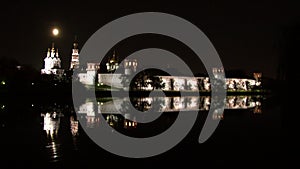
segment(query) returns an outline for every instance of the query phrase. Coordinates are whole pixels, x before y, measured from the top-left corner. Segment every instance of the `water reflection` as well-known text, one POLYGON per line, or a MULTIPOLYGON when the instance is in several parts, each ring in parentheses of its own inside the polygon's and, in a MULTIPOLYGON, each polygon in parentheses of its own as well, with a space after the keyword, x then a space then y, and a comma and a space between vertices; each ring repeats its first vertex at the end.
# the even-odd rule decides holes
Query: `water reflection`
POLYGON ((62 113, 58 113, 54 111, 55 112, 48 112, 45 114, 41 114, 42 117, 44 117, 44 124, 43 129, 46 131, 47 137, 51 137, 53 139, 57 136, 60 125, 60 117, 64 116, 63 115, 62 113))
MULTIPOLYGON (((130 113, 129 105, 132 104, 138 111, 146 111, 150 110, 155 111, 169 113, 181 111, 192 111, 207 112, 211 106, 211 96, 205 96, 197 97, 191 96, 187 96, 183 97, 146 97, 126 99, 127 98, 114 98, 114 102, 111 98, 99 98, 97 105, 90 101, 87 101, 78 108, 78 118, 86 119, 84 126, 88 128, 96 128, 100 126, 100 115, 104 116, 106 123, 113 127, 119 128, 130 129, 136 128, 139 124, 135 121, 135 117, 130 118, 130 113)), ((58 132, 60 128, 61 118, 65 117, 63 112, 70 114, 69 118, 70 132, 73 137, 75 137, 79 134, 78 129, 79 125, 76 114, 73 112, 57 105, 51 109, 45 113, 40 114, 43 118, 43 130, 45 131, 48 138, 54 139, 58 136, 58 132)), ((226 98, 225 109, 239 110, 244 109, 248 109, 256 113, 262 113, 261 108, 261 96, 227 96, 226 98)), ((215 109, 212 118, 215 119, 224 119, 224 115, 222 109, 215 109)))
POLYGON ((76 115, 73 111, 69 111, 65 112, 64 108, 60 108, 59 106, 55 107, 52 107, 50 106, 45 109, 51 110, 45 113, 41 113, 41 117, 43 118, 43 130, 45 131, 47 138, 54 140, 58 137, 59 130, 61 125, 61 120, 64 116, 65 117, 64 113, 69 115, 70 116, 69 118, 70 132, 72 135, 73 136, 77 136, 79 135, 78 130, 79 132, 79 123, 77 119, 76 115))
POLYGON ((50 161, 52 162, 56 162, 61 160, 62 155, 61 150, 62 152, 61 144, 58 143, 53 140, 54 141, 52 141, 46 146, 45 147, 48 153, 49 158, 50 156, 50 161))
MULTIPOLYGON (((96 104, 90 101, 87 101, 78 108, 78 114, 76 114, 71 105, 60 105, 55 103, 54 106, 43 107, 41 111, 41 115, 43 122, 42 128, 45 134, 46 142, 45 148, 51 162, 61 161, 63 156, 63 151, 64 145, 61 137, 65 137, 69 134, 72 139, 74 151, 78 149, 79 124, 78 119, 79 118, 86 122, 80 124, 86 127, 93 129, 99 127, 101 123, 100 116, 103 116, 105 120, 104 122, 110 125, 114 129, 122 132, 127 131, 131 131, 136 134, 139 129, 143 134, 138 133, 138 137, 149 136, 142 131, 147 130, 153 130, 153 126, 146 126, 135 121, 135 117, 131 117, 129 106, 131 103, 137 110, 146 111, 151 109, 155 111, 164 112, 165 116, 154 125, 156 130, 159 132, 164 130, 173 123, 176 118, 176 113, 179 111, 189 112, 190 111, 197 111, 200 113, 207 113, 211 106, 211 97, 207 96, 196 97, 192 96, 187 96, 185 97, 151 97, 131 98, 130 100, 123 98, 114 98, 115 105, 111 98, 100 98, 96 104)), ((225 105, 225 109, 237 110, 246 109, 254 113, 262 113, 261 108, 262 97, 258 96, 227 96, 225 105)), ((215 109, 212 118, 215 119, 224 119, 224 113, 219 109, 215 109)), ((35 104, 35 108, 39 107, 35 104)))
MULTIPOLYGON (((113 102, 111 98, 101 98, 97 104, 90 101, 88 101, 80 106, 78 112, 80 118, 86 118, 86 127, 93 128, 99 126, 100 122, 99 115, 103 115, 109 125, 114 127, 118 126, 118 127, 122 126, 126 129, 136 128, 138 124, 135 122, 134 118, 129 118, 130 112, 129 104, 132 104, 137 110, 142 111, 147 111, 149 110, 169 113, 173 112, 186 111, 186 112, 191 111, 207 112, 211 106, 211 97, 209 96, 193 97, 195 96, 187 96, 185 97, 151 97, 131 98, 130 100, 125 98, 114 98, 113 102), (126 119, 133 119, 132 122, 126 119)), ((227 96, 226 98, 225 109, 239 110, 244 109, 248 109, 256 113, 261 113, 261 96, 227 96)), ((224 119, 224 115, 222 109, 216 108, 213 114, 213 119, 224 119)))
POLYGON ((69 132, 71 134, 74 148, 72 149, 77 150, 77 137, 79 134, 79 123, 75 114, 70 108, 72 106, 68 105, 61 105, 54 103, 54 106, 40 106, 42 111, 41 115, 42 119, 42 128, 45 134, 45 152, 46 152, 50 162, 58 162, 63 160, 63 152, 66 147, 64 144, 66 136, 69 132), (69 129, 67 130, 66 129, 69 127, 69 129))
POLYGON ((77 136, 79 134, 78 131, 78 120, 75 120, 76 117, 73 115, 70 117, 70 127, 72 135, 73 136, 77 136))

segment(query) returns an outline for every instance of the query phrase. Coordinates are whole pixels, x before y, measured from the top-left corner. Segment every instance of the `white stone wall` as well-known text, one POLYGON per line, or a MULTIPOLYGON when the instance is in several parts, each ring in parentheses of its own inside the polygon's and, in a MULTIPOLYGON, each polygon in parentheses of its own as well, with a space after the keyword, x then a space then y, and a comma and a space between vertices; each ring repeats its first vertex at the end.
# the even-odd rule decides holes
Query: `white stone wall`
POLYGON ((95 75, 96 71, 89 71, 86 73, 80 73, 78 74, 79 80, 81 83, 88 85, 93 85, 95 80, 95 75))
MULTIPOLYGON (((166 86, 162 89, 166 91, 167 91, 171 90, 171 79, 175 80, 174 81, 173 88, 174 91, 182 91, 186 90, 191 91, 198 91, 198 80, 204 81, 203 82, 203 89, 209 91, 210 89, 210 85, 209 78, 207 77, 195 77, 173 76, 175 77, 169 76, 157 76, 160 77, 165 85, 166 86)), ((256 80, 250 79, 230 78, 226 78, 226 81, 227 89, 232 90, 236 87, 236 90, 242 90, 247 91, 250 87, 261 85, 256 80), (250 85, 246 86, 247 82, 250 85)), ((104 85, 111 86, 117 88, 124 88, 124 85, 122 83, 122 74, 112 74, 106 73, 108 74, 98 74, 98 81, 100 85, 104 85)), ((95 75, 96 71, 87 71, 87 73, 82 73, 78 74, 80 80, 83 84, 92 85, 94 84, 95 75)), ((142 88, 145 90, 152 90, 152 87, 150 85, 147 87, 142 88)))
POLYGON ((165 91, 171 90, 171 79, 175 80, 174 81, 174 86, 173 86, 175 91, 188 90, 186 89, 193 91, 197 91, 198 89, 198 79, 200 78, 191 77, 173 76, 175 77, 169 76, 159 76, 165 84, 165 88, 162 90, 167 90, 165 91))
POLYGON ((261 85, 257 83, 256 80, 251 79, 247 79, 233 78, 227 78, 226 81, 227 89, 232 90, 245 90, 245 91, 249 90, 249 88, 252 88, 250 87, 261 85), (247 83, 249 84, 248 88, 247 87, 247 83))
POLYGON ((122 83, 121 84, 122 79, 122 77, 121 79, 122 74, 98 74, 98 82, 102 85, 106 85, 111 86, 117 88, 122 88, 124 87, 122 83))

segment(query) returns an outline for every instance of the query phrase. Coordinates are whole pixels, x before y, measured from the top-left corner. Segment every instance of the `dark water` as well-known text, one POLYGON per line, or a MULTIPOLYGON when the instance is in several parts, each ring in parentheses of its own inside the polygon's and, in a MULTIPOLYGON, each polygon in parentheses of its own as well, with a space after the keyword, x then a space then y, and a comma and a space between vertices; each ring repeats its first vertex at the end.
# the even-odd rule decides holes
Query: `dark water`
MULTIPOLYGON (((90 107, 104 107, 109 105, 110 99, 102 99, 96 106, 85 102, 80 109, 81 113, 75 115, 71 101, 63 98, 50 98, 38 99, 19 96, 21 97, 11 97, 0 100, 1 150, 0 168, 115 168, 145 168, 162 167, 162 163, 172 166, 205 168, 210 167, 223 167, 248 168, 265 166, 267 167, 279 165, 281 157, 281 116, 283 112, 282 105, 277 96, 243 96, 227 98, 227 107, 224 112, 214 117, 221 119, 220 123, 216 131, 208 141, 202 144, 198 144, 198 138, 208 112, 207 101, 209 104, 209 98, 201 98, 198 106, 192 103, 192 99, 188 99, 188 104, 175 99, 173 110, 168 109, 160 118, 149 124, 140 124, 133 121, 126 121, 122 115, 106 112, 102 114, 108 123, 113 127, 112 129, 133 137, 149 137, 160 133, 167 129, 176 119, 177 115, 176 106, 185 105, 185 108, 199 109, 197 121, 188 135, 177 145, 172 149, 160 155, 142 159, 134 159, 117 156, 110 153, 97 146, 84 132, 81 125, 92 129, 100 127, 100 114, 89 110, 98 110, 90 107), (77 123, 79 118, 83 119, 84 123, 77 123)), ((149 104, 141 101, 146 99, 140 99, 139 105, 143 103, 142 109, 146 109, 149 104)), ((162 110, 166 110, 168 106, 167 100, 162 106, 162 110)))

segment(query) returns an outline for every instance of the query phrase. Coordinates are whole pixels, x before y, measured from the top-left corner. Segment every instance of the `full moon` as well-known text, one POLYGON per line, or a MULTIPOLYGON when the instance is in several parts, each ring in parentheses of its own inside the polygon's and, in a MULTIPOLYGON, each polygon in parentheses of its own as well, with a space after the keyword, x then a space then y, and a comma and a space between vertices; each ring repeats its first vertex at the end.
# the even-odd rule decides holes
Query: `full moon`
POLYGON ((59 34, 59 30, 56 28, 55 27, 52 31, 52 33, 55 37, 56 36, 59 34))

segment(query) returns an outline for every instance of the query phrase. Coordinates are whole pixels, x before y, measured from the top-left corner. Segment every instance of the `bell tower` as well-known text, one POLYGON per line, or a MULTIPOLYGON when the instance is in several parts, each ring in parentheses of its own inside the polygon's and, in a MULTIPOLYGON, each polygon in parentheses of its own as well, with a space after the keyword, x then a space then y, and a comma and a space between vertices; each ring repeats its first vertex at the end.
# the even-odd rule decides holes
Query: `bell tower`
POLYGON ((124 62, 124 71, 125 75, 130 75, 134 73, 135 71, 136 73, 137 67, 137 60, 135 59, 125 59, 124 62))
POLYGON ((72 54, 71 58, 70 69, 75 69, 79 68, 79 52, 78 45, 77 36, 75 36, 75 39, 73 45, 72 54))

